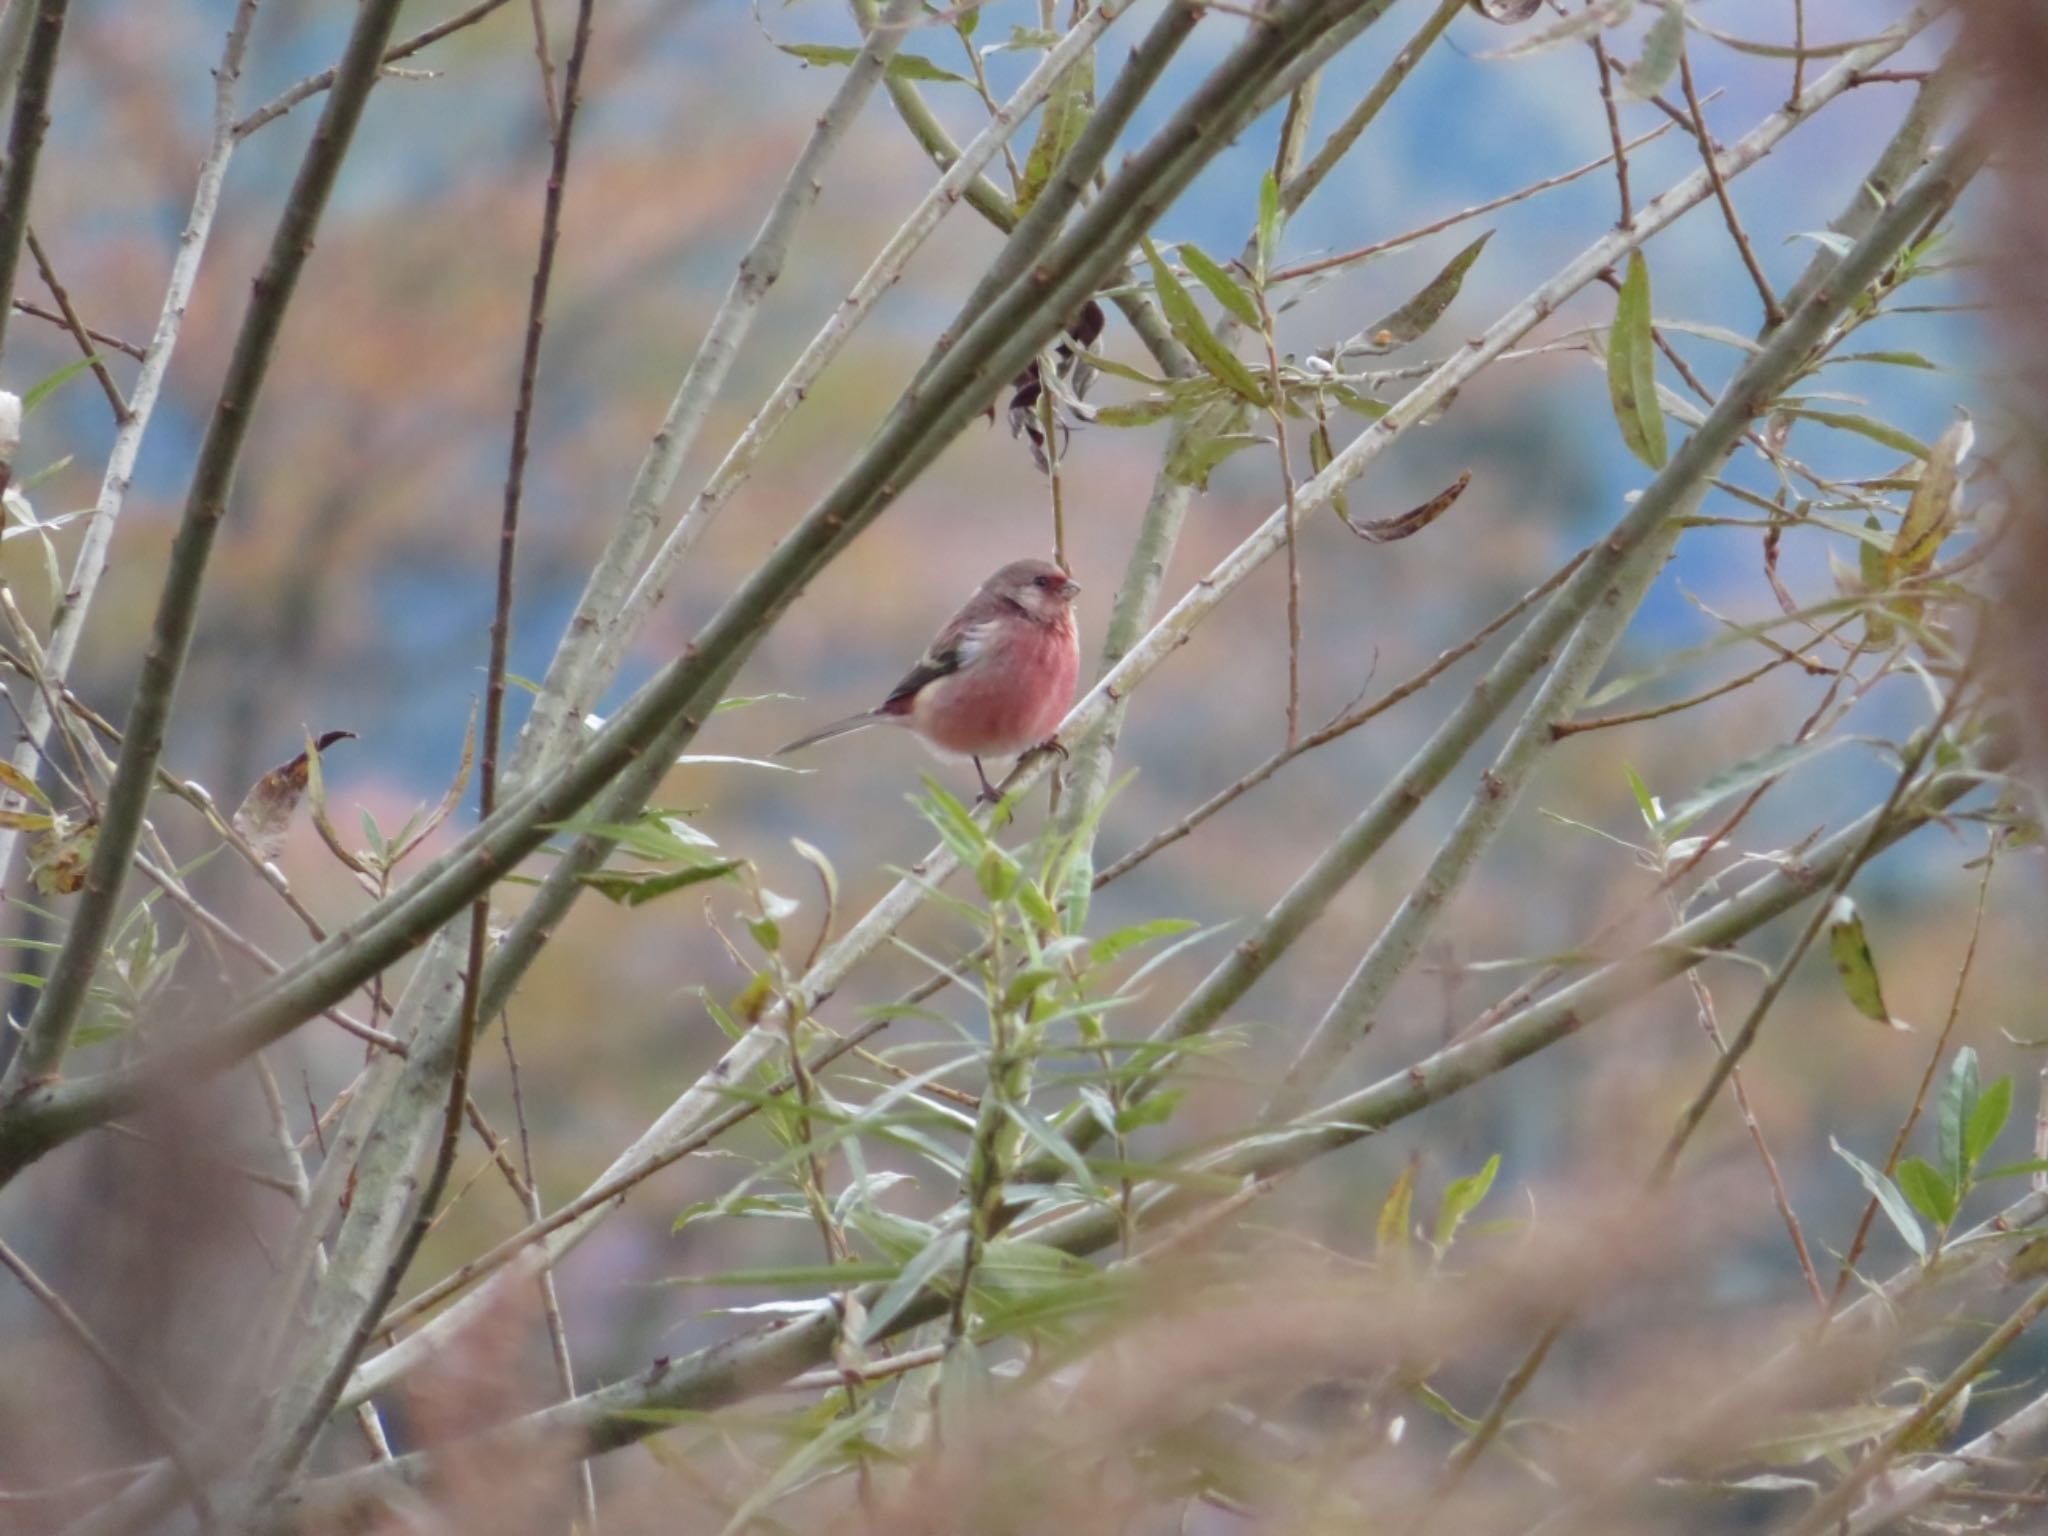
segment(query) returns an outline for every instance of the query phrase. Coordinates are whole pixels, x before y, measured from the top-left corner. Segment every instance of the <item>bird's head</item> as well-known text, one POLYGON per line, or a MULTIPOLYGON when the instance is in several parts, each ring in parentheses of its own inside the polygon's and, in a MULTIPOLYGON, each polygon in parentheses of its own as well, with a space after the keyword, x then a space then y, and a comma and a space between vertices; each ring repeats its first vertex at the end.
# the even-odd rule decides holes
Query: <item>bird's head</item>
POLYGON ((1059 623, 1067 617, 1080 585, 1056 565, 1042 560, 1030 559, 1013 562, 1000 569, 984 585, 984 591, 994 597, 1014 604, 1040 623, 1059 623))

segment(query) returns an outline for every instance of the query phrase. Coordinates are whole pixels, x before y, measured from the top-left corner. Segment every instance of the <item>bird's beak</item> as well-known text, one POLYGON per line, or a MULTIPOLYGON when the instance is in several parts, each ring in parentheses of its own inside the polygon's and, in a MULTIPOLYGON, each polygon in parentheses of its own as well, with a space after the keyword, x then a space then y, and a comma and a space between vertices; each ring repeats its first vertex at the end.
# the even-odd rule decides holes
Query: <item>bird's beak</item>
POLYGON ((1082 590, 1081 584, 1067 576, 1062 587, 1062 596, 1070 599, 1082 590))

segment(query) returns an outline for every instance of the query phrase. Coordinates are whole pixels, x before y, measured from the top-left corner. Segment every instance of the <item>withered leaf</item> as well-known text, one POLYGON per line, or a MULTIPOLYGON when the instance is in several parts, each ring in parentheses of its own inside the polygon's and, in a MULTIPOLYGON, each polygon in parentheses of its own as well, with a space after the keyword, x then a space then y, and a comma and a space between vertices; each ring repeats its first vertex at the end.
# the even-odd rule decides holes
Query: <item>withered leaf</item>
POLYGON ((1456 502, 1470 483, 1471 471, 1464 471, 1452 485, 1427 502, 1400 516, 1379 521, 1362 523, 1346 520, 1348 527, 1360 537, 1374 543, 1391 542, 1408 537, 1429 526, 1456 502))
POLYGON ((1380 356, 1420 339, 1438 322, 1459 293, 1466 274, 1492 236, 1490 230, 1460 250, 1415 296, 1393 311, 1381 317, 1340 349, 1344 354, 1380 356))
MULTIPOLYGON (((293 816, 307 788, 309 777, 309 752, 304 751, 268 771, 257 780, 234 813, 231 824, 265 863, 274 860, 282 850, 293 816)), ((321 735, 312 749, 320 752, 339 740, 356 738, 352 731, 336 730, 321 735)))
POLYGON ((39 892, 48 895, 73 895, 84 886, 100 828, 96 818, 77 821, 59 814, 47 832, 28 846, 32 883, 39 892))

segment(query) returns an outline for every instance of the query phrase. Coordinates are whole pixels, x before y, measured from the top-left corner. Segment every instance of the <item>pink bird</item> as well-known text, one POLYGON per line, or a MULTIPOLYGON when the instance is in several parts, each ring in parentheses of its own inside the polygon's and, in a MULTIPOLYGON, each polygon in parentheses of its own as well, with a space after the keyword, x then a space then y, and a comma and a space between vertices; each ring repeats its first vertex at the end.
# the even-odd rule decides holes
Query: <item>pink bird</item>
POLYGON ((952 619, 878 707, 835 723, 779 748, 777 756, 878 723, 903 724, 940 752, 973 759, 985 799, 999 798, 982 765, 982 758, 1021 755, 1038 748, 1060 749, 1050 737, 1070 706, 1078 676, 1079 646, 1072 600, 1081 587, 1056 565, 1036 559, 1011 562, 989 577, 952 619))

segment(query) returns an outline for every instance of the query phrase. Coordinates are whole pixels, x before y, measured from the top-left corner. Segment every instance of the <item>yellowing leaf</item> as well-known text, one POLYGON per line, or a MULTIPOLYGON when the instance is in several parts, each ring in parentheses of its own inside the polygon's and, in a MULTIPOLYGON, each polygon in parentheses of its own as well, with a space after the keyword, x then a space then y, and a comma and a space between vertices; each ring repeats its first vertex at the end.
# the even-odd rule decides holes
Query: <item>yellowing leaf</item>
POLYGON ((1849 1001, 1864 1016, 1895 1028, 1907 1027, 1891 1017, 1884 1003, 1875 962, 1860 915, 1853 901, 1845 895, 1837 899, 1829 920, 1830 951, 1849 1001))
POLYGON ((1624 441, 1633 453, 1651 467, 1661 470, 1668 456, 1665 422, 1656 394, 1650 280, 1646 263, 1639 252, 1632 254, 1617 301, 1615 316, 1608 338, 1608 376, 1614 412, 1624 441))
POLYGON ((1966 416, 1947 429, 1931 448, 1888 557, 1890 580, 1926 573, 1953 524, 1960 490, 1961 466, 1974 441, 1974 427, 1966 416))

